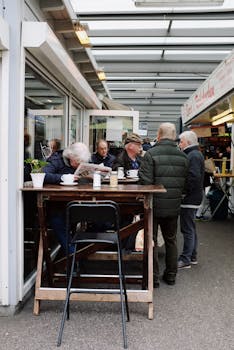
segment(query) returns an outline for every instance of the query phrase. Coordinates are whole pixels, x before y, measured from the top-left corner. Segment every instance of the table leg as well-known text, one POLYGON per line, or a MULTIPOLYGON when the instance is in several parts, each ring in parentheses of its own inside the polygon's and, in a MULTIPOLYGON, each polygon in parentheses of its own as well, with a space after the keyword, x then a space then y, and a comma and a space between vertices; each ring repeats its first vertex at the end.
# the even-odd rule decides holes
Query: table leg
POLYGON ((39 315, 40 311, 40 302, 38 298, 37 300, 37 295, 39 290, 41 286, 41 279, 43 267, 43 243, 42 234, 40 231, 40 238, 38 251, 37 270, 35 287, 34 306, 33 312, 35 315, 39 315))
POLYGON ((148 304, 148 318, 149 320, 153 320, 153 313, 154 309, 153 311, 154 305, 153 307, 153 302, 149 303, 148 304))
POLYGON ((52 287, 54 286, 53 279, 53 269, 49 251, 48 248, 48 238, 46 221, 45 216, 45 210, 44 205, 43 194, 38 192, 37 196, 37 200, 38 212, 39 219, 40 231, 42 237, 43 249, 43 253, 46 264, 48 280, 49 286, 52 287))
POLYGON ((35 288, 34 307, 33 312, 35 315, 39 315, 40 311, 40 301, 38 297, 38 294, 41 286, 41 282, 43 270, 43 257, 45 256, 46 265, 48 272, 48 281, 50 286, 53 286, 52 271, 52 264, 50 258, 49 251, 48 253, 47 231, 45 218, 43 200, 43 196, 40 192, 37 195, 37 203, 39 220, 40 232, 40 237, 38 251, 37 270, 35 288))
POLYGON ((147 289, 152 300, 148 304, 148 318, 153 320, 153 210, 152 205, 153 198, 151 194, 145 196, 144 203, 144 245, 143 268, 143 280, 142 289, 147 289))

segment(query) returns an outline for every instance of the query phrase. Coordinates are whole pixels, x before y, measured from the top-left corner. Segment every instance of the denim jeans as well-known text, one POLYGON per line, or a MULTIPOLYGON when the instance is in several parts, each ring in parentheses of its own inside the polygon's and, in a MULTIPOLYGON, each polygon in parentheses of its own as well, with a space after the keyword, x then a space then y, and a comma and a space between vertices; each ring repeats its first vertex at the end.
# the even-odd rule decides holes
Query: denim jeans
POLYGON ((162 234, 165 244, 165 252, 166 250, 165 259, 165 265, 164 275, 167 279, 174 280, 176 276, 177 270, 177 238, 176 240, 177 232, 177 223, 178 217, 176 216, 174 217, 166 217, 154 218, 154 236, 153 234, 154 242, 154 253, 153 268, 154 280, 158 280, 159 275, 158 252, 157 241, 158 226, 160 226, 162 234))
MULTIPOLYGON (((67 248, 66 243, 66 226, 65 215, 61 215, 61 213, 57 213, 57 214, 54 213, 50 218, 50 223, 51 227, 53 230, 58 241, 61 245, 63 249, 64 253, 65 253, 67 248)), ((69 252, 71 255, 74 251, 74 245, 69 245, 69 252)), ((71 238, 72 237, 69 237, 69 241, 71 238)))
POLYGON ((184 241, 182 254, 180 255, 179 260, 181 260, 186 263, 190 264, 192 256, 194 258, 196 258, 197 254, 197 235, 196 231, 195 218, 197 209, 191 208, 181 208, 180 219, 180 221, 181 231, 184 237, 184 241))

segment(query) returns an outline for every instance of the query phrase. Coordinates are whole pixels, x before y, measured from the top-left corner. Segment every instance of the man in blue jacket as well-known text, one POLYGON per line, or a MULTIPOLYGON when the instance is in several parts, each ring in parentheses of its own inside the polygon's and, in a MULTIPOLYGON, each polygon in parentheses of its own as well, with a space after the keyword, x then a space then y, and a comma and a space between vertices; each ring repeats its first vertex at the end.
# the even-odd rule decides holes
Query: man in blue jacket
POLYGON ((115 156, 111 155, 108 151, 108 145, 106 141, 102 139, 101 139, 97 141, 96 148, 96 153, 93 154, 91 158, 91 162, 95 164, 102 164, 105 166, 113 168, 112 167, 113 163, 115 159, 115 156))
MULTIPOLYGON (((75 170, 76 170, 80 163, 85 163, 89 161, 90 157, 90 153, 87 146, 84 143, 78 142, 72 144, 63 150, 55 152, 47 159, 48 164, 44 167, 45 177, 45 183, 52 184, 59 184, 62 180, 62 176, 65 174, 74 174, 75 170)), ((54 232, 57 239, 61 245, 65 253, 66 250, 66 232, 65 209, 65 204, 61 202, 53 202, 48 209, 49 213, 50 224, 54 232)), ((68 252, 72 253, 74 251, 74 247, 70 247, 68 252)), ((78 181, 88 181, 85 179, 81 179, 78 181)), ((74 180, 79 180, 75 175, 74 180)))
POLYGON ((197 136, 193 131, 185 131, 179 136, 180 140, 179 146, 188 157, 189 165, 189 169, 187 183, 187 189, 186 194, 182 201, 180 217, 181 231, 184 237, 183 250, 178 261, 178 269, 189 268, 193 265, 197 264, 197 237, 195 221, 196 212, 201 203, 203 195, 204 166, 204 157, 200 151, 197 136))

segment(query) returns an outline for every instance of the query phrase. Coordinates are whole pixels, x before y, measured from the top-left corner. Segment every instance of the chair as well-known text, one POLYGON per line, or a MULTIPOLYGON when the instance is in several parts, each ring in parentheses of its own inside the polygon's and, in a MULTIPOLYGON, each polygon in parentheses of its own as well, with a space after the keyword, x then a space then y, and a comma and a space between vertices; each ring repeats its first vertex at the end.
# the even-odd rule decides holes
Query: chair
POLYGON ((40 146, 43 159, 46 160, 49 158, 52 153, 52 151, 51 147, 46 145, 42 145, 42 143, 40 143, 40 146))
POLYGON ((66 212, 67 252, 70 244, 74 244, 74 252, 72 256, 71 269, 69 269, 69 252, 67 255, 67 287, 66 298, 57 342, 57 346, 61 345, 62 338, 66 315, 69 320, 69 309, 70 297, 72 293, 82 293, 116 294, 116 293, 120 294, 122 321, 122 328, 124 348, 127 348, 126 324, 125 311, 127 315, 127 321, 129 321, 129 312, 126 288, 125 278, 122 267, 122 254, 121 243, 119 235, 119 208, 116 202, 110 201, 72 201, 67 204, 66 212), (117 249, 118 263, 119 290, 108 289, 71 288, 74 272, 77 248, 78 245, 90 244, 93 243, 103 243, 109 245, 115 245, 117 249), (74 235, 69 243, 69 236, 72 232, 74 235))

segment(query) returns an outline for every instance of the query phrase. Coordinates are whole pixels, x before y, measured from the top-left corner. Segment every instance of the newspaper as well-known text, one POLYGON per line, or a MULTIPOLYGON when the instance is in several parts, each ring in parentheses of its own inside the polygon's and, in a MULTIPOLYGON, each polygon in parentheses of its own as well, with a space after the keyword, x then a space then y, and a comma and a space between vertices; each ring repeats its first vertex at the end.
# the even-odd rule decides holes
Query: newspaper
POLYGON ((99 171, 101 175, 103 178, 111 174, 112 168, 105 166, 102 164, 85 163, 81 163, 76 170, 74 174, 75 175, 76 175, 79 177, 84 177, 93 178, 93 176, 94 172, 99 171))

